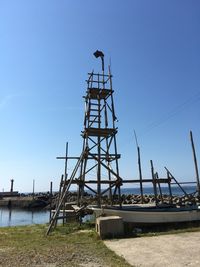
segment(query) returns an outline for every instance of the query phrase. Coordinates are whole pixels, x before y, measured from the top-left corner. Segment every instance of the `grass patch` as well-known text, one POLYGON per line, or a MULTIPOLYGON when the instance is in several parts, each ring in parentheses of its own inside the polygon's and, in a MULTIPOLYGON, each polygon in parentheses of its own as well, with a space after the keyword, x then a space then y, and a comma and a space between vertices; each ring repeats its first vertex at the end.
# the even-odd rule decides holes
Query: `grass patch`
POLYGON ((58 226, 48 237, 46 234, 47 226, 45 225, 24 226, 0 228, 0 266, 57 266, 113 266, 125 267, 131 266, 107 248, 99 238, 94 229, 94 225, 90 224, 86 224, 80 225, 71 223, 64 226, 58 226))

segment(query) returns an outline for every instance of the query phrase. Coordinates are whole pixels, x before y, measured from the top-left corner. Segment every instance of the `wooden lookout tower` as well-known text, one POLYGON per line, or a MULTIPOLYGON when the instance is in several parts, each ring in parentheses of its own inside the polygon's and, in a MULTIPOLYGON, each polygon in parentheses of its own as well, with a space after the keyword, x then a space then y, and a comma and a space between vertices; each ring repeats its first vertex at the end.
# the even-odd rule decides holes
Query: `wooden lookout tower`
POLYGON ((100 207, 102 202, 102 198, 106 195, 110 204, 119 203, 120 205, 121 197, 120 188, 122 184, 122 180, 119 174, 119 169, 118 162, 120 155, 117 151, 116 135, 117 131, 116 123, 117 119, 115 113, 113 95, 114 91, 112 85, 112 75, 109 67, 107 75, 104 71, 104 54, 100 51, 97 50, 94 54, 96 58, 100 57, 102 61, 102 69, 101 73, 88 72, 87 86, 86 93, 84 97, 85 102, 84 125, 81 135, 83 139, 82 154, 78 157, 68 157, 67 152, 65 157, 59 157, 59 159, 65 159, 66 164, 68 159, 76 159, 77 162, 69 178, 65 174, 62 183, 62 188, 60 191, 60 196, 56 211, 51 221, 53 223, 59 215, 59 210, 64 207, 71 184, 77 184, 77 204, 80 208, 84 203, 84 196, 85 190, 93 194, 96 201, 96 205, 100 207))
MULTIPOLYGON (((103 195, 108 194, 111 204, 117 199, 120 199, 120 193, 121 179, 119 175, 119 170, 118 161, 120 156, 117 152, 116 136, 117 130, 115 123, 117 119, 115 114, 113 97, 112 76, 110 72, 110 67, 108 75, 104 73, 104 63, 102 58, 102 73, 101 74, 92 72, 88 74, 86 95, 84 96, 85 100, 84 128, 82 132, 83 142, 83 149, 80 164, 80 173, 77 181, 78 187, 78 204, 81 205, 84 193, 84 188, 86 188, 94 194, 95 194, 98 206, 100 206, 103 195)), ((101 57, 103 57, 103 52, 97 51, 96 54, 100 52, 101 57)))

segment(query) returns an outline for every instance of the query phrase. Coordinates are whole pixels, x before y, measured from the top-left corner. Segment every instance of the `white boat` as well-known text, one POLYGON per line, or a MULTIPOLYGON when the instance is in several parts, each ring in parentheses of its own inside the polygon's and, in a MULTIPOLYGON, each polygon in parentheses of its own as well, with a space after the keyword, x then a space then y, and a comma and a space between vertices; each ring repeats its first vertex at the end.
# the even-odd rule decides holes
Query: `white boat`
POLYGON ((95 206, 91 207, 96 217, 103 216, 118 216, 122 217, 124 222, 128 222, 136 224, 153 224, 168 223, 185 222, 200 221, 200 206, 182 207, 172 207, 168 206, 168 207, 161 206, 159 207, 147 205, 137 205, 139 206, 131 205, 127 205, 122 207, 110 206, 106 206, 99 208, 95 206))

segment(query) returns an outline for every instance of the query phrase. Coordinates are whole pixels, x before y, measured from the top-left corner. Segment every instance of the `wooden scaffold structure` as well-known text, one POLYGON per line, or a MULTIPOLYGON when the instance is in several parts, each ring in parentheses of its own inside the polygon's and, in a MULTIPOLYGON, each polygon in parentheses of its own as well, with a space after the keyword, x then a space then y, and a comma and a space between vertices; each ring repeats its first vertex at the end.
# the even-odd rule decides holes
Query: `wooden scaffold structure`
POLYGON ((96 205, 100 207, 103 195, 108 195, 110 204, 116 203, 120 204, 121 198, 120 188, 122 184, 122 179, 119 174, 119 167, 118 162, 120 155, 117 151, 117 145, 116 138, 117 130, 116 123, 117 119, 115 112, 113 96, 112 76, 110 66, 107 74, 104 73, 104 56, 103 52, 97 50, 94 54, 97 58, 101 58, 102 64, 102 72, 100 73, 88 72, 87 87, 86 93, 84 97, 85 101, 84 126, 82 133, 83 143, 82 152, 80 157, 68 157, 68 145, 67 143, 65 157, 58 157, 58 159, 65 159, 65 173, 61 180, 61 184, 58 201, 56 209, 51 218, 47 235, 56 224, 60 216, 61 208, 64 217, 65 204, 72 184, 77 184, 77 204, 80 209, 84 206, 84 193, 86 189, 93 194, 96 201, 96 205), (76 158, 77 162, 69 178, 67 176, 67 160, 76 158))

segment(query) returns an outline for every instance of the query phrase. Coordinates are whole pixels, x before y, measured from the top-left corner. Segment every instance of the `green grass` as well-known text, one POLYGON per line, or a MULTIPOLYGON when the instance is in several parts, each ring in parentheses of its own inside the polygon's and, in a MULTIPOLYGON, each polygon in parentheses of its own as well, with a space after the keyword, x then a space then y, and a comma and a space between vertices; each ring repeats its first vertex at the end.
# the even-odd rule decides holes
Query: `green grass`
POLYGON ((113 266, 126 267, 130 266, 125 260, 119 257, 107 248, 95 232, 93 225, 88 224, 81 226, 77 224, 71 224, 64 226, 58 226, 48 237, 46 234, 47 226, 43 225, 28 226, 24 226, 0 228, 0 266, 75 266, 113 266))

